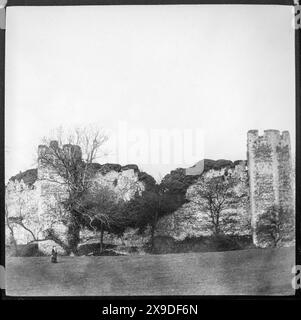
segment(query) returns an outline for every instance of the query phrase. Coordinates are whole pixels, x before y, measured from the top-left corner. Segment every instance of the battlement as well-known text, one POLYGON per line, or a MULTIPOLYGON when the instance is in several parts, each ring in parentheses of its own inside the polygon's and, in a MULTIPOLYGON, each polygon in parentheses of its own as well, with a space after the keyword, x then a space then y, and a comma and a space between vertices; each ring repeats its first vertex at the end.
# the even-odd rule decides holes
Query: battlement
POLYGON ((60 161, 60 159, 69 159, 73 161, 82 161, 82 152, 80 146, 70 144, 66 144, 60 147, 58 141, 54 141, 49 142, 49 146, 45 145, 38 145, 38 179, 42 180, 43 179, 58 179, 57 174, 55 169, 52 165, 54 165, 60 161))
POLYGON ((257 130, 249 130, 247 134, 248 139, 248 143, 256 142, 258 143, 262 142, 274 145, 281 144, 290 144, 290 137, 289 132, 285 130, 281 133, 279 130, 271 129, 267 129, 269 130, 264 130, 262 135, 259 135, 259 131, 257 130))
POLYGON ((70 144, 66 144, 62 146, 62 148, 59 147, 59 145, 58 141, 50 141, 49 146, 45 145, 39 145, 38 148, 38 158, 40 159, 44 157, 46 156, 44 155, 62 155, 65 157, 67 156, 74 159, 82 160, 82 151, 80 147, 81 146, 70 144))

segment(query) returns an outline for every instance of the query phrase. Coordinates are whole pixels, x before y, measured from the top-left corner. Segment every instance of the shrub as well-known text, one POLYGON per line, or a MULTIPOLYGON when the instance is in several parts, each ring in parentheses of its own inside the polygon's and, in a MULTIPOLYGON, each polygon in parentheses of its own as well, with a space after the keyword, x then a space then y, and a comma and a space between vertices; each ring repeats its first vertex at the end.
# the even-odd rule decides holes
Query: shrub
POLYGON ((283 243, 292 241, 294 238, 294 213, 292 208, 288 208, 280 206, 274 205, 267 209, 263 214, 259 216, 256 225, 256 231, 259 244, 277 247, 283 245, 283 243))

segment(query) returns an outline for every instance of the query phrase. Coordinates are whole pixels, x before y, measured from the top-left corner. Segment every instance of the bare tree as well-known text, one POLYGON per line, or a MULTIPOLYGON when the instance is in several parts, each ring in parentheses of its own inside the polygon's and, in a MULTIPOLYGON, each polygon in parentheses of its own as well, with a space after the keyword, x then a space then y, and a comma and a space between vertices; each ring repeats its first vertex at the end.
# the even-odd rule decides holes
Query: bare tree
MULTIPOLYGON (((20 192, 18 192, 14 198, 9 200, 6 192, 5 210, 6 222, 12 236, 14 237, 14 227, 17 225, 29 233, 33 241, 39 240, 38 234, 39 234, 41 230, 41 226, 39 224, 37 212, 38 209, 37 204, 30 196, 28 189, 24 189, 20 192), (8 209, 8 203, 11 203, 12 207, 10 205, 11 211, 8 209), (35 228, 32 228, 32 224, 36 226, 35 228)), ((22 188, 26 188, 26 186, 22 186, 22 188)))
MULTIPOLYGON (((82 198, 89 189, 93 172, 92 164, 99 154, 100 149, 107 140, 107 136, 104 135, 102 131, 89 128, 77 128, 73 133, 66 137, 63 136, 62 130, 58 130, 58 140, 49 142, 47 147, 43 148, 39 155, 40 166, 45 166, 55 173, 52 177, 46 177, 44 178, 59 184, 66 190, 67 197, 61 201, 69 215, 67 226, 68 228, 67 235, 69 249, 75 254, 77 254, 77 248, 79 241, 80 224, 82 212, 79 204, 82 198), (82 159, 82 149, 84 154, 84 159, 82 159), (66 144, 63 142, 69 142, 66 144)), ((44 142, 48 140, 44 138, 44 142)))
MULTIPOLYGON (((12 241, 17 253, 17 241, 15 235, 15 227, 19 227, 26 231, 30 236, 31 240, 26 243, 47 241, 48 240, 57 240, 47 236, 47 233, 44 232, 45 226, 39 219, 37 203, 28 197, 24 196, 25 191, 18 194, 17 198, 14 198, 13 203, 14 203, 12 208, 13 212, 10 212, 6 201, 5 206, 5 212, 6 224, 10 232, 12 239, 12 241)), ((58 213, 58 205, 54 205, 50 200, 47 204, 47 208, 48 218, 46 223, 47 225, 47 229, 53 229, 54 224, 59 223, 64 216, 62 213, 58 213)))
POLYGON ((126 220, 122 215, 121 210, 120 210, 123 204, 123 201, 113 190, 106 186, 100 186, 100 185, 95 188, 90 189, 81 200, 78 204, 78 210, 82 211, 82 216, 84 221, 83 225, 96 232, 99 232, 100 236, 100 253, 102 253, 104 248, 103 243, 104 231, 112 232, 117 231, 122 231, 126 224, 126 220))
POLYGON ((45 137, 41 140, 43 144, 49 145, 51 141, 56 140, 60 149, 65 144, 77 145, 81 147, 83 160, 87 163, 91 163, 100 158, 107 155, 107 153, 104 149, 104 144, 108 141, 108 137, 104 130, 94 126, 90 125, 85 127, 76 127, 72 130, 68 132, 64 130, 62 126, 58 127, 50 137, 45 137))
POLYGON ((83 153, 83 157, 86 163, 91 163, 100 157, 106 155, 105 151, 100 148, 107 142, 108 138, 104 131, 91 126, 83 128, 77 127, 73 136, 70 136, 69 143, 73 143, 81 146, 82 151, 83 153))
POLYGON ((134 197, 128 202, 124 204, 123 211, 124 215, 127 220, 127 225, 136 228, 142 229, 146 227, 146 226, 150 226, 150 244, 152 251, 154 247, 155 234, 158 222, 161 217, 175 211, 178 205, 175 197, 164 190, 161 185, 157 184, 153 180, 153 185, 149 189, 145 190, 140 194, 136 193, 135 197, 134 197))
POLYGON ((8 211, 7 204, 5 204, 5 221, 6 225, 10 231, 11 241, 13 244, 15 251, 16 255, 18 255, 18 248, 16 238, 15 239, 14 227, 13 223, 10 220, 10 219, 8 211))
POLYGON ((231 208, 231 204, 236 201, 238 197, 234 191, 234 187, 237 181, 231 177, 220 176, 209 178, 203 176, 195 185, 194 189, 190 197, 190 202, 195 203, 208 218, 208 226, 212 231, 214 235, 219 235, 226 228, 231 230, 231 224, 236 223, 236 212, 226 210, 231 208))
POLYGON ((97 181, 90 184, 89 189, 78 203, 78 210, 82 213, 83 221, 82 225, 95 232, 100 234, 100 252, 103 252, 104 248, 103 242, 104 232, 113 233, 120 235, 124 232, 125 228, 131 225, 131 218, 130 214, 124 214, 124 210, 126 203, 136 195, 141 195, 145 186, 143 186, 139 180, 140 179, 134 180, 127 176, 123 176, 120 180, 115 182, 116 178, 112 177, 100 184, 97 181))

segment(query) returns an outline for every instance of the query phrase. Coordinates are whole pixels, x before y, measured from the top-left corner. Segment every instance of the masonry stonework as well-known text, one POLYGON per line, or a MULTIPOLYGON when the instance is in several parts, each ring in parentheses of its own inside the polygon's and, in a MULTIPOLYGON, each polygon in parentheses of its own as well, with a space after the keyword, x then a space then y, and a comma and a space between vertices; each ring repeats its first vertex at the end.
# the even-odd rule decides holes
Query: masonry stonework
MULTIPOLYGON (((294 172, 291 153, 290 135, 287 131, 281 133, 277 130, 265 130, 263 135, 259 135, 257 130, 250 130, 247 135, 247 161, 234 162, 226 161, 223 166, 205 171, 202 175, 208 178, 218 176, 224 176, 226 172, 234 176, 238 182, 234 189, 240 201, 233 201, 231 208, 226 209, 232 212, 236 212, 238 219, 235 228, 230 230, 232 234, 243 235, 253 235, 253 241, 255 245, 260 246, 257 239, 256 228, 256 222, 259 216, 274 204, 294 209, 295 197, 294 172)), ((60 204, 68 194, 64 181, 49 164, 42 160, 45 152, 49 153, 49 148, 41 144, 38 149, 38 167, 19 174, 10 179, 6 187, 6 207, 10 217, 14 220, 22 218, 24 224, 32 233, 16 224, 14 236, 19 244, 24 244, 43 238, 43 232, 49 228, 53 228, 63 239, 66 232, 66 226, 55 216, 64 210, 60 204)), ((191 201, 194 194, 195 182, 188 187, 186 194, 187 203, 171 214, 159 219, 156 236, 169 236, 177 240, 208 235, 208 230, 206 226, 206 215, 191 201)), ((126 201, 130 200, 137 192, 141 194, 147 184, 142 176, 148 175, 140 171, 136 165, 123 166, 116 164, 92 164, 93 173, 90 178, 93 183, 106 186, 114 190, 119 197, 126 201)), ((149 231, 143 237, 134 230, 127 230, 126 235, 118 239, 109 234, 105 235, 107 241, 117 244, 125 243, 142 246, 148 241, 150 236, 149 231)), ((82 155, 80 147, 73 145, 63 145, 63 152, 82 162, 82 155)), ((50 240, 39 242, 39 249, 48 254, 52 244, 50 240)), ((52 150, 59 148, 57 141, 53 141, 49 143, 52 150)), ((12 235, 11 231, 7 226, 6 231, 7 242, 12 235)), ((81 233, 83 238, 91 236, 83 229, 81 233)))
POLYGON ((256 223, 259 215, 273 205, 280 205, 286 207, 294 207, 294 188, 292 166, 291 147, 289 134, 286 130, 281 133, 277 130, 265 130, 263 135, 259 137, 258 130, 249 130, 247 138, 247 151, 249 178, 250 198, 251 220, 253 232, 253 241, 255 245, 260 245, 257 240, 256 223))
MULTIPOLYGON (((50 164, 52 151, 59 148, 57 141, 50 141, 50 148, 45 145, 38 146, 38 165, 35 176, 30 183, 26 183, 21 179, 16 178, 10 179, 6 187, 6 203, 11 222, 22 217, 25 228, 17 224, 14 224, 14 237, 18 244, 26 244, 33 241, 43 239, 45 230, 52 228, 63 242, 67 234, 67 226, 61 221, 60 217, 65 209, 61 204, 62 200, 67 199, 68 195, 67 187, 63 178, 57 174, 55 167, 50 164), (47 153, 47 157, 43 156, 47 153)), ((126 201, 130 200, 137 192, 140 193, 145 189, 145 182, 141 181, 141 173, 136 165, 132 165, 122 166, 114 164, 91 164, 94 165, 92 176, 90 178, 93 185, 99 185, 108 187, 113 191, 121 198, 126 201)), ((79 146, 69 144, 62 147, 64 155, 69 154, 73 161, 82 161, 82 152, 79 146)), ((41 251, 48 254, 51 250, 52 246, 56 245, 59 251, 63 252, 61 248, 51 240, 37 242, 41 251)), ((6 227, 6 242, 9 243, 12 235, 8 227, 6 227)))
MULTIPOLYGON (((186 196, 188 202, 184 204, 177 210, 171 214, 163 217, 159 220, 156 232, 156 236, 169 236, 178 241, 181 241, 187 238, 194 238, 211 235, 212 233, 208 227, 208 214, 201 211, 199 206, 197 205, 201 200, 196 191, 199 179, 187 189, 186 196)), ((225 234, 241 236, 251 235, 250 220, 249 195, 248 174, 246 165, 246 161, 241 161, 232 167, 227 165, 217 170, 213 169, 204 172, 202 176, 206 179, 210 179, 214 177, 219 177, 232 176, 237 182, 234 188, 236 198, 231 201, 231 206, 227 209, 227 213, 237 213, 235 225, 231 225, 231 230, 222 229, 225 234)))

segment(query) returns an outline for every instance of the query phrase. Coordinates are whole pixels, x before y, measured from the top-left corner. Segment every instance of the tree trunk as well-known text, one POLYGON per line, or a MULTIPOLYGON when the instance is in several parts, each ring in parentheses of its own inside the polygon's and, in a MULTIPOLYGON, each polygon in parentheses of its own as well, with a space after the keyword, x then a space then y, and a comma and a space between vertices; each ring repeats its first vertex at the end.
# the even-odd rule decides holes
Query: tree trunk
POLYGON ((214 224, 215 234, 217 237, 220 233, 220 222, 218 217, 216 217, 216 220, 214 224))
POLYGON ((276 233, 273 238, 274 246, 274 247, 278 247, 281 239, 278 233, 276 233))
POLYGON ((12 235, 11 240, 11 241, 13 244, 15 251, 15 255, 18 256, 19 254, 19 252, 17 242, 14 236, 15 235, 12 235))
POLYGON ((18 256, 19 254, 19 252, 17 242, 14 234, 14 230, 9 221, 7 206, 5 203, 5 214, 7 227, 9 228, 11 237, 11 241, 13 244, 15 251, 15 255, 18 256))
POLYGON ((215 235, 219 235, 220 234, 220 230, 218 225, 215 225, 215 235))
POLYGON ((13 244, 15 251, 15 255, 18 256, 19 252, 17 242, 14 235, 13 227, 12 227, 8 224, 7 224, 10 231, 11 239, 10 239, 12 244, 13 244))
POLYGON ((156 211, 151 229, 151 251, 155 250, 154 249, 154 236, 157 223, 158 217, 158 211, 156 211))
POLYGON ((46 238, 44 239, 47 240, 51 240, 55 242, 57 244, 64 249, 67 255, 70 255, 72 251, 71 250, 68 244, 67 245, 60 239, 58 235, 57 236, 54 232, 49 234, 48 234, 46 238))
POLYGON ((103 251, 103 240, 104 232, 103 223, 101 223, 100 238, 100 253, 104 252, 103 251))
POLYGON ((152 225, 151 230, 151 251, 153 251, 154 247, 154 234, 155 230, 154 225, 152 225))
POLYGON ((67 240, 68 246, 70 250, 74 255, 78 255, 78 246, 80 239, 79 232, 80 234, 80 228, 77 223, 73 218, 70 222, 68 226, 67 233, 67 240))

